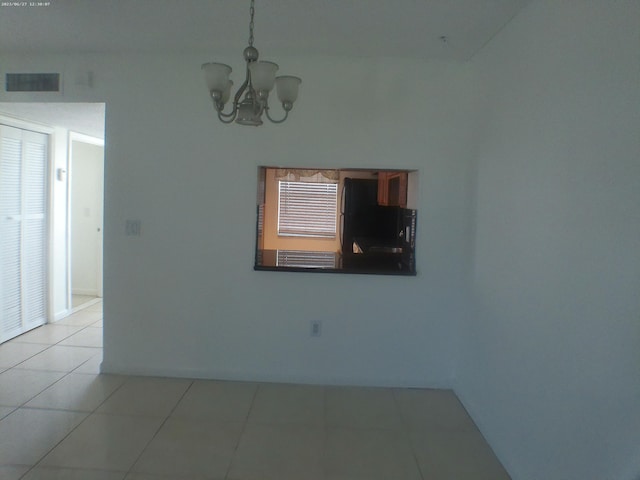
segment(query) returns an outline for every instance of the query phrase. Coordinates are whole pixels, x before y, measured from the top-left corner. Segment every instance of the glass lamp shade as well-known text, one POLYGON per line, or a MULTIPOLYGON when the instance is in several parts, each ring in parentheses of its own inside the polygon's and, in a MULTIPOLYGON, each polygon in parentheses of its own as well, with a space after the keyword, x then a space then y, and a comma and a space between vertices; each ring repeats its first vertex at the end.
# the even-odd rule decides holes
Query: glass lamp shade
POLYGON ((293 76, 280 76, 275 79, 277 92, 278 97, 281 102, 286 102, 293 103, 297 99, 299 86, 301 83, 301 79, 297 77, 293 76))
POLYGON ((249 68, 251 75, 251 81, 253 86, 256 91, 270 91, 273 89, 275 81, 275 74, 279 67, 278 65, 272 62, 264 61, 257 61, 249 63, 249 68))
POLYGON ((229 76, 232 70, 231 67, 225 64, 217 63, 206 63, 201 66, 205 73, 205 77, 209 90, 212 91, 224 92, 229 86, 229 76))

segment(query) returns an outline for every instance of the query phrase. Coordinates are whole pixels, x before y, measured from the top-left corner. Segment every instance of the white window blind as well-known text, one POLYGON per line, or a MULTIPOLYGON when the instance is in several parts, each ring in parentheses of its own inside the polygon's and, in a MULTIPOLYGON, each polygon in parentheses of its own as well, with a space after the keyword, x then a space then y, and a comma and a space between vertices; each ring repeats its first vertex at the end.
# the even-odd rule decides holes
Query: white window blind
POLYGON ((294 181, 279 181, 278 230, 278 235, 285 236, 324 237, 334 238, 336 234, 337 198, 337 183, 298 182, 294 181))
POLYGON ((296 267, 311 268, 336 268, 336 254, 332 252, 281 250, 277 250, 276 266, 296 267))

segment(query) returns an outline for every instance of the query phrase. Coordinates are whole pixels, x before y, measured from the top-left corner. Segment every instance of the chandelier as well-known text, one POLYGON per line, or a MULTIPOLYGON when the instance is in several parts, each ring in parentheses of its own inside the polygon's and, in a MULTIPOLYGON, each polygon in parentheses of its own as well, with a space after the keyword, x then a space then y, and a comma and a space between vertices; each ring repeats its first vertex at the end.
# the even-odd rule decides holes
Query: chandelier
POLYGON ((213 103, 219 119, 224 123, 228 124, 234 121, 241 125, 258 126, 263 124, 262 117, 263 113, 272 123, 281 123, 286 120, 298 95, 298 89, 301 82, 300 78, 293 76, 275 76, 279 66, 272 62, 258 60, 259 54, 257 49, 253 46, 254 40, 254 6, 255 0, 250 1, 249 46, 245 48, 243 54, 246 64, 246 78, 234 96, 231 104, 233 109, 225 114, 224 109, 231 96, 233 81, 228 78, 233 68, 225 64, 212 62, 203 64, 202 67, 213 103), (284 112, 284 117, 280 119, 271 118, 268 100, 270 93, 275 84, 278 98, 282 105, 284 112))

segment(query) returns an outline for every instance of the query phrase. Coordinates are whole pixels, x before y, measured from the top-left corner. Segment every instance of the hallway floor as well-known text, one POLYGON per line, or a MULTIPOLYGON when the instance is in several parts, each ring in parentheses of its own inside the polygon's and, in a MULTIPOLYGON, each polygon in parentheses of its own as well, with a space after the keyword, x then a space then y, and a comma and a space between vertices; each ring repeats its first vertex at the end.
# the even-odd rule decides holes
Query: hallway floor
POLYGON ((197 480, 502 480, 510 479, 454 394, 448 390, 329 387, 119 376, 98 374, 102 355, 102 306, 97 303, 54 324, 46 325, 0 345, 0 477, 4 480, 197 480))
POLYGON ((72 308, 75 309, 89 302, 94 302, 92 301, 98 300, 99 297, 90 295, 85 295, 73 294, 72 297, 72 308))

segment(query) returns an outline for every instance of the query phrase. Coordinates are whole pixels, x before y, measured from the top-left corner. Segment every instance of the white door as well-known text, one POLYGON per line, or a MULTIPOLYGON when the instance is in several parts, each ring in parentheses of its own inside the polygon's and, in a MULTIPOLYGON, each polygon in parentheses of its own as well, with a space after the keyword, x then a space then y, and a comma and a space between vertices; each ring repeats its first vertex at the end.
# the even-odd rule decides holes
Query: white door
POLYGON ((0 343, 45 323, 47 315, 47 207, 48 135, 0 125, 0 343))
POLYGON ((71 292, 75 295, 84 295, 102 297, 102 238, 103 216, 104 154, 104 145, 88 143, 84 141, 73 140, 70 165, 71 191, 70 199, 71 241, 71 292))

